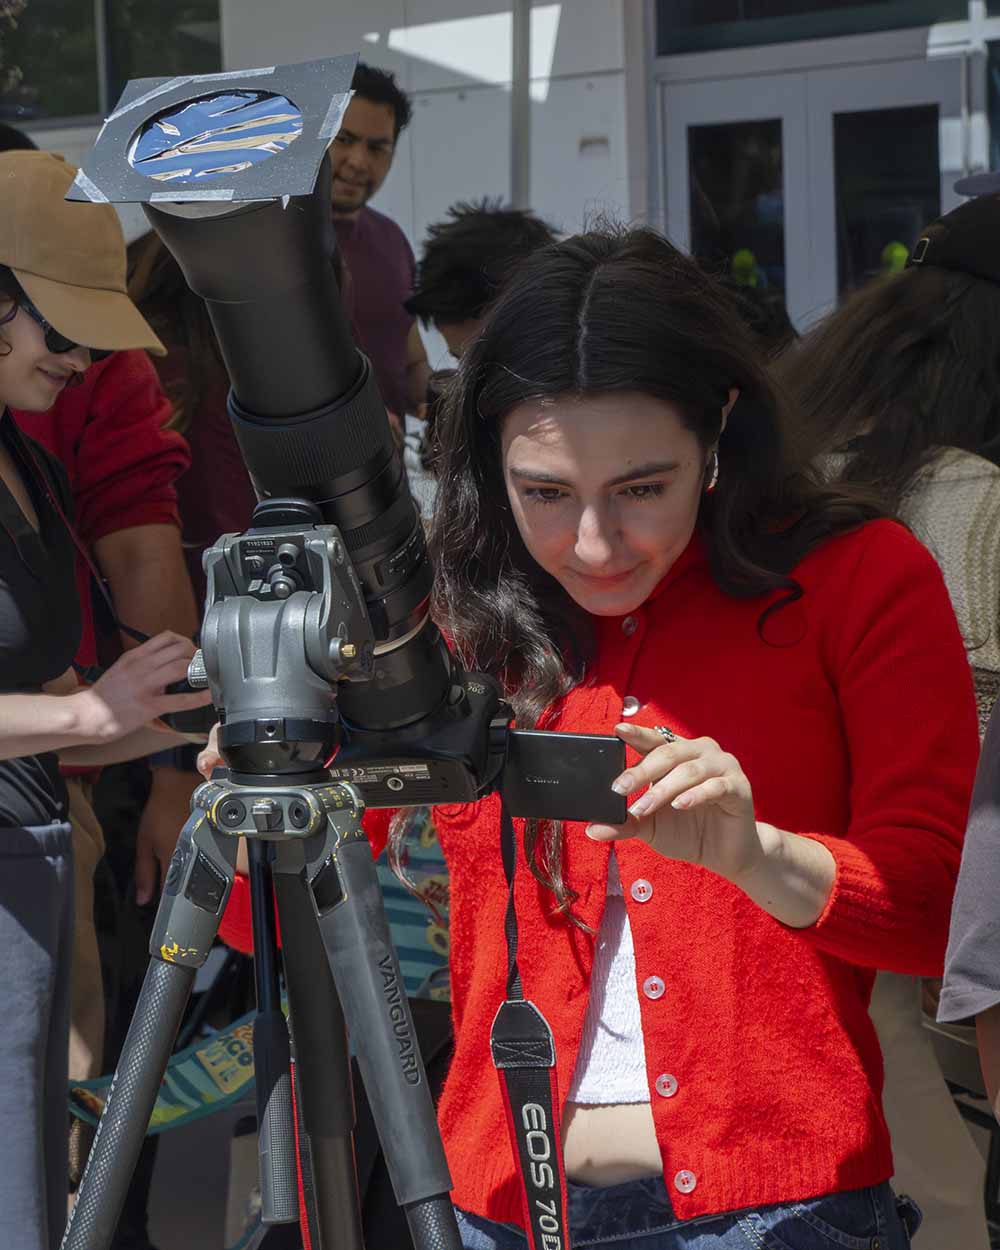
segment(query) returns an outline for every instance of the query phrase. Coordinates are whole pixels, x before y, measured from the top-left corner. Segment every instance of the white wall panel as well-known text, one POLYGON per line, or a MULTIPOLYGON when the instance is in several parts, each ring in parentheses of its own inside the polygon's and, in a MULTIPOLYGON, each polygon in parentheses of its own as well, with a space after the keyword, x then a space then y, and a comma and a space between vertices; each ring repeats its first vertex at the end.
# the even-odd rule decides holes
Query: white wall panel
POLYGON ((623 0, 564 0, 551 71, 555 77, 624 69, 624 31, 623 0))
POLYGON ((406 21, 388 33, 389 51, 407 58, 410 64, 412 89, 418 92, 476 85, 509 83, 511 75, 511 35, 512 25, 510 4, 499 0, 405 0, 406 21))
MULTIPOLYGON (((511 5, 500 0, 406 0, 407 26, 389 33, 390 49, 409 56, 412 63, 412 86, 415 91, 436 90, 468 85, 509 84, 511 77, 512 36, 511 5)), ((556 51, 568 6, 555 0, 535 0, 532 13, 531 73, 533 78, 548 78, 552 72, 556 51)))
MULTIPOLYGON (((294 61, 358 50, 366 60, 397 72, 405 89, 417 91, 510 81, 511 5, 503 0, 367 0, 363 5, 347 0, 287 0, 279 6, 265 0, 221 0, 223 53, 226 67, 246 67, 263 63, 294 61)), ((533 0, 532 78, 544 78, 616 70, 624 67, 622 0, 533 0)))
POLYGON ((488 196, 506 199, 509 191, 509 154, 510 136, 509 93, 500 87, 438 92, 415 97, 411 144, 413 188, 413 242, 418 253, 428 225, 443 218, 448 207, 458 200, 488 196))
MULTIPOLYGON (((396 66, 402 56, 410 62, 410 88, 415 91, 435 90, 474 84, 502 84, 511 81, 512 6, 499 0, 405 0, 405 23, 390 30, 387 36, 374 29, 364 33, 364 55, 380 64, 396 66)), ((624 64, 622 0, 534 0, 532 14, 531 78, 538 79, 622 69, 624 64)))
POLYGON ((266 64, 300 61, 370 49, 365 59, 398 73, 401 84, 409 91, 409 58, 387 52, 388 32, 405 26, 405 0, 302 0, 221 0, 222 43, 224 63, 227 68, 242 68, 266 64), (380 42, 370 44, 364 36, 379 35, 380 42))
POLYGON ((402 133, 398 142, 391 170, 383 186, 371 202, 373 207, 396 221, 412 243, 414 230, 413 211, 413 177, 412 172, 413 124, 410 128, 402 133))
POLYGON ((545 103, 535 102, 532 111, 532 148, 531 193, 532 208, 554 224, 570 233, 580 230, 588 218, 601 213, 623 221, 628 218, 629 188, 626 154, 624 73, 551 81, 545 103))

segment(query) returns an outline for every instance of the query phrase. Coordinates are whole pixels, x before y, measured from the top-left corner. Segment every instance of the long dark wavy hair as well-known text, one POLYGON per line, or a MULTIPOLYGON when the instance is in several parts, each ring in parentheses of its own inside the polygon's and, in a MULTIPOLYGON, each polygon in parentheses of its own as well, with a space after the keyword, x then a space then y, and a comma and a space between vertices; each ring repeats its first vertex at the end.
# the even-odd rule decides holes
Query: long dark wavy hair
MULTIPOLYGON (((21 294, 21 287, 10 268, 5 265, 0 265, 0 302, 13 301, 11 307, 4 313, 1 325, 12 319, 17 313, 17 302, 21 294)), ((0 356, 7 356, 13 350, 12 346, 0 330, 0 356)))
POLYGON ((890 512, 895 512, 929 460, 943 447, 961 448, 1000 465, 1000 285, 956 271, 930 266, 908 269, 862 288, 786 353, 777 368, 783 382, 798 404, 800 425, 795 437, 800 454, 815 457, 847 450, 841 478, 878 494, 890 512))
POLYGON ((155 232, 149 232, 128 246, 128 294, 166 345, 183 349, 185 365, 183 381, 171 389, 170 399, 174 409, 169 425, 183 433, 187 430, 197 411, 206 388, 212 378, 224 376, 224 365, 211 322, 203 300, 191 291, 177 262, 155 232))
MULTIPOLYGON (((128 294, 164 343, 170 348, 181 348, 184 356, 184 379, 168 394, 174 409, 169 425, 182 433, 188 429, 211 382, 221 378, 228 387, 223 359, 205 303, 188 286, 180 266, 155 232, 148 232, 129 245, 127 251, 128 294)), ((331 261, 341 295, 349 297, 349 280, 339 252, 335 252, 331 261)))
MULTIPOLYGON (((703 496, 699 517, 714 578, 722 590, 741 599, 784 590, 766 610, 802 593, 791 571, 818 544, 881 513, 872 501, 826 486, 789 453, 787 406, 760 363, 760 352, 716 281, 654 231, 607 228, 544 247, 527 258, 493 307, 482 335, 465 354, 440 415, 439 485, 429 541, 436 570, 434 614, 467 667, 497 677, 523 728, 535 726, 542 712, 584 679, 595 648, 591 619, 527 554, 510 508, 503 475, 500 434, 506 414, 523 402, 548 397, 637 391, 671 402, 706 452, 718 445, 720 474, 716 490, 703 496), (732 387, 741 393, 720 436, 722 413, 732 387)), ((573 897, 563 881, 560 827, 528 827, 527 852, 536 877, 554 891, 560 908, 569 910, 573 897)))

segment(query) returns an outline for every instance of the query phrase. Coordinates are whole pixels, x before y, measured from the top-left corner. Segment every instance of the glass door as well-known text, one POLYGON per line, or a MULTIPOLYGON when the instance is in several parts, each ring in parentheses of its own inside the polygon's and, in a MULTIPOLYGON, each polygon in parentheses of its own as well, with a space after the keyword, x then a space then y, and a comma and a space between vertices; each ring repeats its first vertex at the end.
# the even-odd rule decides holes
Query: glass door
POLYGON ((836 305, 840 298, 882 270, 900 265, 925 223, 959 203, 951 187, 961 173, 961 73, 957 61, 903 60, 662 85, 667 234, 679 246, 737 280, 783 293, 792 322, 801 330, 836 305))
POLYGON ((813 71, 808 74, 809 179, 814 227, 813 266, 815 311, 820 314, 880 271, 895 266, 928 222, 962 202, 951 188, 962 173, 961 76, 956 60, 899 62, 813 71))
POLYGON ((807 128, 802 103, 805 93, 805 75, 786 74, 735 80, 710 80, 663 87, 663 121, 667 156, 666 201, 666 230, 672 241, 717 271, 730 273, 739 281, 781 292, 794 319, 799 310, 798 303, 809 261, 808 207, 794 190, 807 163, 807 128))

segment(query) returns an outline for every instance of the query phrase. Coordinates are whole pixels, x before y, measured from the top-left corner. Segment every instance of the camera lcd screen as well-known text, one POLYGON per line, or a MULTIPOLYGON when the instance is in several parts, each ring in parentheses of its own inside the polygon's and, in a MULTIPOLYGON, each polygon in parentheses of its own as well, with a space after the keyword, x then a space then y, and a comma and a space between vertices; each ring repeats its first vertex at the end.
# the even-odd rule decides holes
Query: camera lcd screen
POLYGON ((627 799, 611 791, 611 783, 625 769, 625 745, 615 736, 548 733, 541 731, 511 730, 509 737, 508 752, 503 777, 503 792, 512 815, 529 818, 594 822, 617 825, 625 823, 627 814, 627 799))

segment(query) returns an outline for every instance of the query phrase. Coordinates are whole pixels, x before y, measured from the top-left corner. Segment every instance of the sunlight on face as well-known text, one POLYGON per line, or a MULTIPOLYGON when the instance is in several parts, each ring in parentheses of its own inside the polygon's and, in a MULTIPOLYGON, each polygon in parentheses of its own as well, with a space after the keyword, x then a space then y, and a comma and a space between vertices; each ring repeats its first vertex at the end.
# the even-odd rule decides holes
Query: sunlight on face
POLYGON ((354 216, 381 187, 391 168, 395 145, 395 114, 391 105, 370 100, 356 94, 347 108, 342 125, 330 146, 332 181, 332 206, 335 215, 354 216))
POLYGON ((643 603, 686 547, 695 528, 708 456, 673 404, 638 392, 618 392, 522 403, 508 414, 502 429, 502 452, 505 481, 516 523, 530 555, 584 609, 597 616, 623 616, 643 603))

